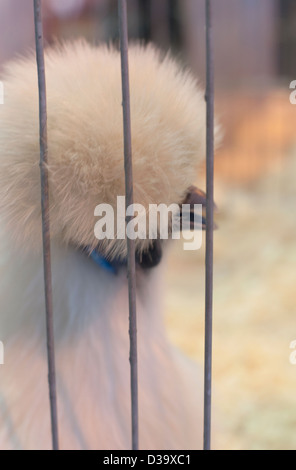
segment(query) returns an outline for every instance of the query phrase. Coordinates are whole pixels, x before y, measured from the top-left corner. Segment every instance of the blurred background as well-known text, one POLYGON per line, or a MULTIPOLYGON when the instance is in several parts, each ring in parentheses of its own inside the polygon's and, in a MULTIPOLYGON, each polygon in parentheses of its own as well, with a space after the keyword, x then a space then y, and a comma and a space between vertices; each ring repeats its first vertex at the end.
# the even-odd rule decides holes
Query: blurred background
MULTIPOLYGON (((291 342, 296 339, 296 184, 296 106, 290 102, 290 82, 296 79, 296 0, 212 0, 215 50, 216 112, 224 131, 224 139, 215 156, 215 199, 218 207, 214 254, 214 308, 213 415, 218 421, 214 439, 216 449, 296 449, 296 365, 290 362, 291 342)), ((171 50, 185 66, 190 67, 204 86, 205 80, 204 0, 128 0, 130 38, 154 42, 164 50, 171 50)), ((168 261, 166 295, 166 320, 170 337, 185 353, 202 364, 203 359, 204 309, 204 247, 196 253, 183 251, 181 241, 174 244, 168 261)), ((117 0, 44 0, 44 25, 47 44, 62 38, 86 37, 92 43, 118 41, 117 0)), ((0 0, 0 72, 4 62, 34 46, 33 0, 0 0)), ((196 184, 205 190, 205 173, 202 167, 196 177, 196 184)))

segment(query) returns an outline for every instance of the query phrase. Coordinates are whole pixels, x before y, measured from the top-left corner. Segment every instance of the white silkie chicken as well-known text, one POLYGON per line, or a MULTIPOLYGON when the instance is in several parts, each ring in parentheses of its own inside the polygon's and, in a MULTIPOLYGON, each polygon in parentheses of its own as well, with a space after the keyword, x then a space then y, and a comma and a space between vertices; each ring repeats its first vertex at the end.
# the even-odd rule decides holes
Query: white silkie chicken
MULTIPOLYGON (((128 316, 128 292, 125 262, 126 240, 109 240, 99 244, 94 235, 95 218, 94 209, 100 203, 111 203, 116 213, 116 196, 124 194, 123 137, 120 57, 117 50, 103 46, 95 48, 80 40, 75 43, 49 49, 46 53, 51 238, 59 433, 60 449, 129 449, 131 439, 128 316), (98 265, 84 250, 91 245, 109 269, 98 265)), ((4 344, 5 364, 0 366, 0 449, 47 449, 51 447, 47 371, 41 231, 38 100, 36 60, 33 55, 8 64, 3 75, 5 102, 0 108, 0 200, 1 232, 0 245, 1 285, 0 339, 4 344)), ((163 58, 154 48, 134 45, 129 49, 134 187, 134 200, 147 208, 149 204, 190 202, 196 167, 205 156, 205 106, 203 94, 189 73, 184 71, 170 58, 163 58)), ((161 243, 136 239, 140 442, 141 449, 194 449, 202 446, 202 383, 199 370, 169 344, 163 321, 161 243)))

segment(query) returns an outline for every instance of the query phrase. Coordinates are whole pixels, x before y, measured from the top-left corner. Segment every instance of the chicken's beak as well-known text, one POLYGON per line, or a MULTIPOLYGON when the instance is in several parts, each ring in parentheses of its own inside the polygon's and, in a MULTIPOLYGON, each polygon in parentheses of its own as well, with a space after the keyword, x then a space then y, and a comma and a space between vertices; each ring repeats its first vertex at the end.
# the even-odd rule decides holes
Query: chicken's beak
MULTIPOLYGON (((182 204, 190 205, 190 229, 193 230, 197 228, 201 228, 204 230, 206 227, 206 193, 200 189, 192 185, 188 190, 187 194, 182 204), (202 217, 201 222, 199 221, 196 225, 196 219, 194 215, 195 205, 202 205, 202 217)), ((214 210, 216 213, 217 208, 214 203, 214 210)), ((214 230, 218 227, 214 222, 214 230)), ((182 219, 182 207, 181 209, 181 221, 182 219)))

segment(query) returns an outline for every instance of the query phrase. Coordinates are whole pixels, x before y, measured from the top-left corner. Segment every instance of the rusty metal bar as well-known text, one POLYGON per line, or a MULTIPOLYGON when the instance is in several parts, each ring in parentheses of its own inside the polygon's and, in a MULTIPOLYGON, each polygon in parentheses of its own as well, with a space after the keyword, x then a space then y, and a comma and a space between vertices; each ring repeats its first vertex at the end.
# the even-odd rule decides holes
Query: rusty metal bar
POLYGON ((205 335, 204 358, 204 450, 209 450, 211 447, 211 409, 212 387, 212 328, 213 280, 213 236, 214 222, 213 218, 214 206, 214 76, 213 53, 212 19, 211 0, 205 0, 206 16, 206 114, 206 235, 205 278, 205 335))
MULTIPOLYGON (((123 119, 124 139, 124 158, 125 180, 126 202, 126 208, 133 204, 133 184, 132 161, 131 128, 130 103, 129 80, 128 57, 128 36, 127 9, 126 0, 118 0, 119 25, 121 60, 122 92, 123 119)), ((136 304, 136 274, 135 251, 135 241, 127 237, 127 267, 129 300, 129 326, 130 344, 131 396, 131 411, 132 433, 132 449, 137 451, 139 446, 138 429, 138 381, 137 348, 137 327, 136 304)), ((126 225, 133 218, 131 217, 126 217, 126 225)))
POLYGON ((49 197, 48 178, 47 163, 48 159, 47 136, 47 121, 46 88, 43 39, 42 10, 41 0, 34 0, 35 39, 36 43, 36 54, 38 77, 39 101, 40 150, 40 166, 41 188, 42 229, 43 247, 44 280, 45 296, 46 326, 47 340, 48 374, 50 408, 52 441, 52 446, 53 450, 58 450, 58 431, 56 390, 55 367, 54 339, 53 326, 52 284, 51 271, 50 236, 49 209, 49 197))

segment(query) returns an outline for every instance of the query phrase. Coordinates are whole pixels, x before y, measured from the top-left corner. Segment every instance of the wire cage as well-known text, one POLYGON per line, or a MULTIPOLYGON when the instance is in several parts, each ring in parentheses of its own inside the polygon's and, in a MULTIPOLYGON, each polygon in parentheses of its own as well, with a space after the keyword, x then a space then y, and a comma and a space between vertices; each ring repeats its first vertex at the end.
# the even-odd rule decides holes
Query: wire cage
MULTIPOLYGON (((59 450, 59 416, 57 402, 55 356, 54 323, 53 299, 51 267, 51 246, 49 204, 48 149, 47 124, 46 67, 44 57, 44 29, 42 9, 42 0, 33 0, 34 5, 35 38, 38 81, 39 104, 40 169, 42 222, 43 257, 47 348, 48 378, 52 444, 52 450, 59 450)), ((211 11, 211 0, 205 0, 206 60, 206 208, 207 215, 206 224, 205 303, 204 382, 204 449, 211 449, 211 400, 212 378, 212 337, 213 257, 214 203, 213 199, 214 189, 214 83, 212 18, 211 11)), ((142 340, 137 334, 135 245, 134 241, 127 236, 127 264, 129 309, 130 365, 131 426, 131 449, 136 450, 141 449, 141 423, 139 423, 138 402, 138 376, 137 343, 142 340)), ((126 208, 133 203, 133 178, 129 75, 128 53, 129 49, 128 36, 128 13, 126 0, 118 0, 118 11, 121 63, 122 95, 122 109, 124 144, 123 167, 124 165, 126 208)), ((126 224, 130 221, 132 217, 127 217, 126 224)), ((0 342, 0 354, 2 344, 0 342)))

